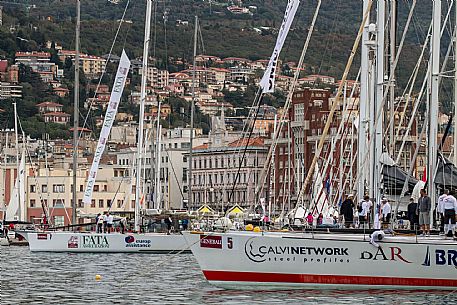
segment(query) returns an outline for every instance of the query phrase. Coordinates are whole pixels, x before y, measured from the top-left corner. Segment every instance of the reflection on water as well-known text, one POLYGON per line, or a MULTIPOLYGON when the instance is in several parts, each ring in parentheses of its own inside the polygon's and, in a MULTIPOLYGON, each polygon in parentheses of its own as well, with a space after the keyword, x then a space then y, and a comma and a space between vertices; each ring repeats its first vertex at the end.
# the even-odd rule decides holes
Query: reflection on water
POLYGON ((139 254, 78 254, 56 253, 32 253, 25 247, 0 247, 1 270, 0 289, 1 304, 164 304, 320 304, 448 304, 457 301, 457 294, 447 295, 448 292, 382 291, 330 291, 308 290, 278 291, 249 291, 223 290, 210 286, 204 279, 192 255, 181 255, 170 258, 163 255, 139 254), (96 273, 103 277, 99 282, 95 280, 96 273))

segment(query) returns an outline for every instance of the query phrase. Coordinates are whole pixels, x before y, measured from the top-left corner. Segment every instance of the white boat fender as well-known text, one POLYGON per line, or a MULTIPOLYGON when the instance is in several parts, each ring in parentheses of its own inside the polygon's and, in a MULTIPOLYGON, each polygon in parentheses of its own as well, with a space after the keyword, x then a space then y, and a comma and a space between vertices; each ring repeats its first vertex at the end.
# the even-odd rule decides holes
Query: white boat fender
POLYGON ((370 243, 371 244, 377 248, 381 247, 380 246, 377 242, 382 241, 385 235, 384 231, 380 230, 379 230, 377 231, 376 231, 371 234, 370 243))

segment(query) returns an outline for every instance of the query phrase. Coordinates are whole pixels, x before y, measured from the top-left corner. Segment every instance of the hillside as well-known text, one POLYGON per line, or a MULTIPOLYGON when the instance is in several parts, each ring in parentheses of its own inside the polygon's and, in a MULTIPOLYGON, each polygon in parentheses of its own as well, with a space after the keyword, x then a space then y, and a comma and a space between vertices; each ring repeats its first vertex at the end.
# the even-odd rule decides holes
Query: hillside
MULTIPOLYGON (((191 59, 192 50, 193 20, 195 15, 199 16, 201 27, 199 53, 225 57, 244 57, 254 60, 269 57, 275 42, 277 30, 281 23, 286 4, 286 0, 248 0, 241 3, 242 7, 252 7, 251 14, 233 14, 226 8, 234 2, 211 1, 193 0, 162 0, 155 2, 151 49, 151 55, 155 55, 159 67, 174 72, 175 67, 169 64, 171 58, 191 59)), ((65 49, 74 49, 75 0, 16 0, 2 3, 3 9, 3 24, 0 28, 0 58, 5 58, 12 62, 16 51, 42 50, 47 40, 60 44, 65 49)), ((315 29, 305 61, 307 73, 326 74, 340 79, 361 20, 362 10, 361 0, 336 0, 334 1, 323 1, 315 29)), ((95 55, 103 55, 109 51, 121 17, 128 0, 81 0, 81 47, 83 52, 95 55)), ((414 17, 397 70, 397 89, 400 94, 416 62, 431 18, 431 2, 426 0, 418 0, 414 17)), ((131 0, 126 11, 125 22, 122 26, 113 53, 119 55, 123 47, 131 58, 140 57, 142 52, 144 24, 145 1, 131 0)), ((281 55, 282 61, 297 61, 302 48, 317 1, 303 0, 281 55)), ((398 36, 402 32, 412 1, 400 1, 398 9, 398 36)), ((32 107, 34 102, 49 97, 44 93, 37 94, 34 90, 27 90, 24 102, 32 107)), ((446 109, 450 107, 451 90, 448 84, 449 80, 443 80, 443 103, 446 109)), ((71 114, 72 92, 69 98, 58 100, 71 114)), ((359 61, 355 60, 349 77, 354 78, 358 69, 359 61)), ((72 90, 70 69, 65 75, 69 76, 67 87, 72 90)), ((445 31, 443 46, 449 42, 448 31, 445 31)), ((443 14, 448 10, 443 6, 443 14)), ((85 91, 80 96, 85 97, 85 91)))

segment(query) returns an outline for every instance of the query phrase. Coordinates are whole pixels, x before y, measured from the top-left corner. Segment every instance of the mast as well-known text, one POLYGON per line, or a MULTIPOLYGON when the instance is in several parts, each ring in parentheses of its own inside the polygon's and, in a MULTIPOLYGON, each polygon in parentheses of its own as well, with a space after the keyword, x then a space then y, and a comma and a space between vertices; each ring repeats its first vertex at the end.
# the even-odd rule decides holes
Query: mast
POLYGON ((188 195, 188 208, 191 208, 193 204, 192 199, 192 177, 193 179, 192 170, 192 154, 194 131, 194 122, 195 100, 195 89, 196 67, 196 59, 197 45, 198 23, 198 16, 195 16, 194 42, 193 51, 193 62, 192 85, 192 97, 191 102, 190 131, 190 150, 189 157, 188 162, 189 160, 189 164, 188 195))
MULTIPOLYGON (((395 65, 396 47, 396 0, 390 0, 390 55, 389 59, 390 69, 390 75, 394 74, 395 65)), ((389 115, 390 119, 394 119, 395 89, 395 77, 392 77, 392 80, 389 85, 389 99, 390 97, 389 106, 389 115)), ((389 145, 390 155, 393 156, 395 155, 395 148, 396 140, 394 137, 394 124, 389 124, 389 145)))
POLYGON ((156 180, 155 185, 155 193, 156 197, 155 201, 156 205, 155 207, 156 209, 160 209, 161 195, 161 184, 160 180, 161 158, 161 135, 160 114, 160 105, 161 103, 159 101, 158 114, 157 132, 156 151, 156 167, 155 176, 156 180))
POLYGON ((437 159, 437 146, 438 124, 439 91, 440 65, 440 39, 441 17, 441 0, 433 0, 433 7, 432 32, 431 59, 431 85, 430 100, 428 108, 429 114, 429 134, 428 157, 427 180, 428 194, 431 199, 432 205, 432 212, 435 204, 436 191, 434 183, 434 176, 436 171, 437 159))
POLYGON ((453 155, 453 164, 456 165, 457 163, 457 116, 456 118, 457 112, 457 6, 456 4, 455 10, 455 14, 454 43, 454 128, 453 133, 454 139, 453 144, 454 142, 453 155))
POLYGON ((15 126, 15 138, 16 158, 17 178, 17 186, 16 184, 17 191, 18 209, 17 214, 19 218, 19 220, 22 220, 21 217, 22 210, 20 209, 22 208, 20 203, 21 201, 21 195, 20 191, 21 187, 20 186, 21 181, 20 174, 21 176, 20 169, 19 151, 18 129, 18 123, 17 104, 13 102, 14 114, 15 118, 14 122, 15 126))
MULTIPOLYGON (((369 98, 368 81, 369 77, 368 72, 368 55, 369 31, 370 17, 368 12, 362 35, 361 54, 361 72, 359 109, 358 138, 357 145, 358 143, 357 168, 360 176, 357 187, 357 199, 361 200, 365 193, 365 182, 367 178, 366 172, 364 164, 364 159, 367 152, 366 138, 367 136, 368 108, 369 98)), ((363 0, 363 12, 367 11, 369 0, 363 0)))
POLYGON ((80 65, 79 66, 80 55, 80 0, 76 0, 77 7, 76 10, 76 28, 75 51, 75 59, 74 90, 74 105, 73 146, 73 178, 72 201, 72 224, 76 224, 77 220, 76 210, 77 196, 77 181, 78 157, 78 144, 79 136, 78 132, 79 122, 79 73, 80 65))
POLYGON ((144 46, 143 53, 141 84, 140 109, 139 118, 138 136, 137 153, 136 187, 135 190, 135 231, 140 232, 140 215, 141 175, 142 161, 143 137, 144 137, 143 133, 145 100, 146 96, 146 85, 147 77, 148 59, 150 36, 150 28, 152 9, 152 0, 146 0, 147 4, 145 20, 144 46))
POLYGON ((377 33, 376 64, 376 76, 375 99, 372 107, 373 113, 371 119, 374 123, 374 141, 372 141, 373 153, 372 165, 374 166, 372 173, 372 181, 370 190, 372 191, 372 198, 375 198, 375 217, 374 221, 375 225, 375 229, 378 229, 377 225, 379 225, 378 210, 376 207, 380 202, 381 192, 380 185, 381 187, 381 181, 380 177, 381 173, 381 165, 380 161, 382 153, 383 141, 383 116, 378 116, 378 113, 384 110, 382 108, 384 92, 384 75, 385 35, 385 0, 378 0, 377 15, 377 33), (378 121, 375 117, 379 117, 378 121))

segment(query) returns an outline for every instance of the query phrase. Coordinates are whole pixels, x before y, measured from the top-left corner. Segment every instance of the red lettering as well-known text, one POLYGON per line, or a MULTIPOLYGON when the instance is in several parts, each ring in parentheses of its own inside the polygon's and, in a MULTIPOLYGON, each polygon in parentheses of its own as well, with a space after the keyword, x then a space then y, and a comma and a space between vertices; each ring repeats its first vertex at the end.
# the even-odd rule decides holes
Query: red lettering
POLYGON ((400 248, 396 247, 390 247, 391 251, 391 259, 392 261, 396 261, 395 257, 397 257, 402 261, 406 263, 410 263, 412 262, 408 261, 401 256, 401 254, 402 250, 400 248))

